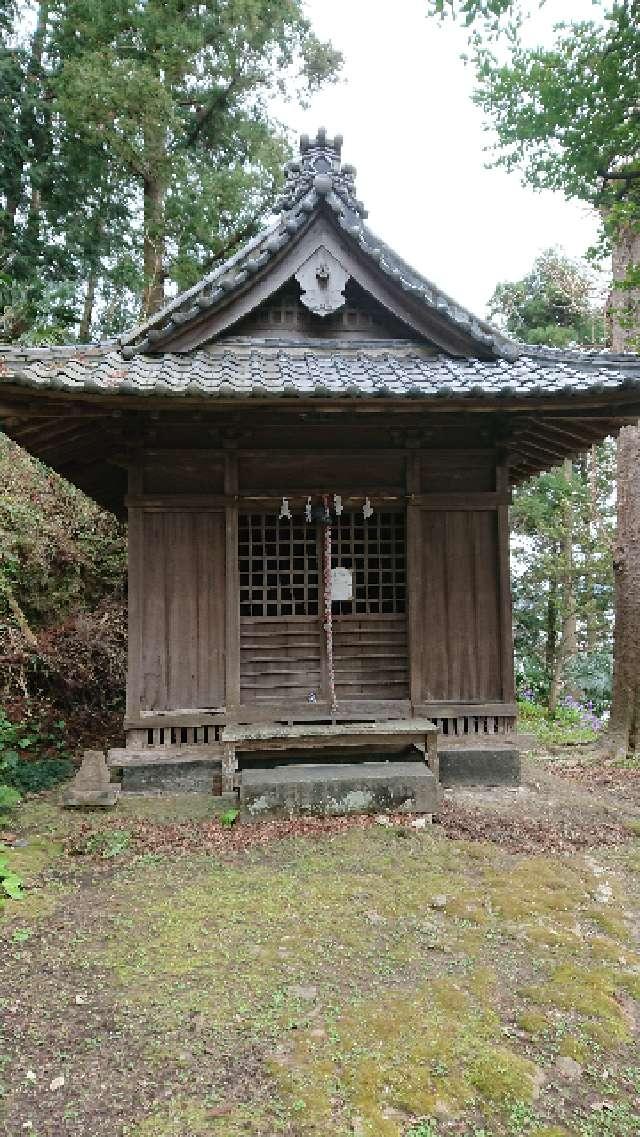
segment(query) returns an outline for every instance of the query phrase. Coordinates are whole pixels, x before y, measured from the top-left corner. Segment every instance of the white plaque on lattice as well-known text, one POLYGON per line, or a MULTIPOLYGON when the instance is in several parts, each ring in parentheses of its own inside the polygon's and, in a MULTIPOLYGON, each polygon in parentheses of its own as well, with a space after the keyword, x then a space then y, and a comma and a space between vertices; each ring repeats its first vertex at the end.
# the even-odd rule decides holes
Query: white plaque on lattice
POLYGON ((353 595, 352 576, 351 570, 345 567, 340 566, 331 569, 331 597, 333 601, 344 601, 351 600, 353 595))

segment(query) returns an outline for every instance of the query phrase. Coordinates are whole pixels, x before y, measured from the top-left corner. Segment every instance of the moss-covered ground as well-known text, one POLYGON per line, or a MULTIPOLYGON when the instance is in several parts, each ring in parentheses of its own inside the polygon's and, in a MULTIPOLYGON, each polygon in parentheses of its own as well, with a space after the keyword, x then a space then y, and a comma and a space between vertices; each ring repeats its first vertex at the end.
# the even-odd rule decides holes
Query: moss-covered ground
MULTIPOLYGON (((111 817, 66 815, 51 801, 27 803, 12 819, 12 835, 29 842, 8 852, 27 884, 25 900, 7 903, 0 919, 3 954, 2 999, 6 1033, 0 1053, 3 1121, 8 1135, 122 1137, 439 1137, 455 1133, 475 1137, 636 1137, 640 1130, 640 946, 638 941, 640 842, 557 855, 510 853, 493 842, 451 840, 434 828, 376 825, 209 854, 141 852, 110 836, 111 817)), ((140 810, 160 820, 202 809, 202 800, 126 805, 133 825, 140 810)))

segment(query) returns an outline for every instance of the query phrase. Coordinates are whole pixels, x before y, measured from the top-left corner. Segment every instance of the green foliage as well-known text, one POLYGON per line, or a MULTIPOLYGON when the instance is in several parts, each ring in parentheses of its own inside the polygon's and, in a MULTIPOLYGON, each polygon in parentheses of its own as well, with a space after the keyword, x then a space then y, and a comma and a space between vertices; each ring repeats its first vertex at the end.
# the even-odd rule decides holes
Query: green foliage
POLYGON ((5 47, 0 48, 0 296, 5 338, 34 343, 115 333, 136 320, 145 286, 158 303, 167 281, 184 288, 241 239, 251 235, 280 178, 289 140, 270 110, 274 96, 301 101, 336 74, 341 59, 331 46, 315 37, 300 0, 151 0, 144 4, 131 0, 62 0, 18 1, 2 8, 5 47))
POLYGON ((50 730, 43 730, 38 722, 12 722, 0 707, 0 774, 7 787, 14 787, 13 791, 38 792, 49 788, 70 777, 73 772, 73 766, 67 751, 64 733, 64 721, 57 721, 50 730))
POLYGON ((5 436, 0 433, 0 480, 3 490, 0 500, 0 635, 3 623, 24 621, 28 628, 36 629, 60 620, 80 601, 86 606, 97 604, 104 596, 120 596, 123 590, 126 556, 124 529, 112 516, 101 510, 83 494, 38 461, 30 458, 5 436))
POLYGON ((131 836, 129 830, 113 829, 98 832, 91 835, 78 851, 85 854, 97 854, 106 859, 114 858, 126 851, 129 845, 131 836))
MULTIPOLYGON (((123 598, 126 575, 126 540, 123 526, 77 490, 0 434, 0 658, 0 703, 28 702, 48 700, 60 708, 93 713, 123 698, 126 644, 126 620, 123 598)), ((45 711, 42 707, 35 713, 42 718, 45 711)))
POLYGON ((16 789, 6 784, 0 783, 0 813, 11 810, 17 806, 21 800, 21 795, 16 789))
POLYGON ((612 694, 613 658, 611 651, 594 651, 584 653, 570 659, 567 663, 565 670, 566 677, 570 686, 579 692, 585 702, 589 702, 597 713, 601 714, 610 706, 612 694))
POLYGON ((13 900, 21 900, 23 897, 23 883, 21 878, 10 868, 5 849, 0 845, 0 894, 13 900))
POLYGON ((590 726, 582 725, 580 712, 575 708, 562 705, 558 706, 554 715, 550 718, 547 706, 527 700, 518 700, 518 729, 525 733, 533 734, 541 745, 570 745, 594 742, 598 733, 590 726))
POLYGON ((640 1129, 640 1113, 625 1103, 608 1103, 595 1110, 592 1115, 580 1123, 578 1130, 578 1137, 635 1137, 640 1129))
POLYGON ((431 0, 427 8, 435 16, 451 15, 470 27, 471 58, 477 75, 476 102, 483 108, 495 131, 494 164, 520 170, 526 182, 535 187, 562 191, 565 195, 595 204, 603 213, 605 233, 614 239, 622 231, 640 225, 640 122, 637 112, 637 62, 640 51, 640 30, 636 5, 616 0, 593 0, 592 9, 596 17, 557 25, 552 47, 529 46, 526 7, 517 0, 431 0))
POLYGON ((223 827, 230 828, 234 826, 239 816, 239 809, 231 808, 222 813, 220 816, 220 821, 223 827))
POLYGON ((591 274, 583 267, 556 250, 548 249, 537 257, 531 270, 522 280, 498 284, 489 302, 489 313, 512 335, 523 342, 563 347, 572 344, 605 344, 603 311, 592 304, 591 297, 594 286, 591 274))
POLYGON ((554 674, 602 711, 610 698, 613 614, 614 610, 612 548, 615 525, 614 499, 615 455, 613 442, 607 441, 573 464, 569 472, 557 469, 528 480, 515 490, 511 513, 514 616, 517 679, 520 689, 530 688, 541 701, 547 699, 554 674), (570 619, 575 624, 575 645, 565 652, 563 640, 570 619))

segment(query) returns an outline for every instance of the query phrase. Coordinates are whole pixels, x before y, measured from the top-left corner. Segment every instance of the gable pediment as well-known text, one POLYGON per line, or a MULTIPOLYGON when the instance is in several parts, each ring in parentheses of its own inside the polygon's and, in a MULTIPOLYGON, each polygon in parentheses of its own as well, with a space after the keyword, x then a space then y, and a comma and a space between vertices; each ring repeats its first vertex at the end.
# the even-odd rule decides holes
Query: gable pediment
POLYGON ((346 306, 346 287, 353 284, 385 312, 403 338, 420 341, 452 356, 490 359, 514 354, 511 342, 461 307, 405 263, 364 225, 365 212, 355 193, 352 167, 340 165, 340 139, 328 140, 322 131, 314 141, 301 140, 302 160, 289 164, 287 185, 278 206, 281 218, 198 284, 174 300, 121 340, 125 359, 141 352, 191 352, 230 334, 285 287, 297 288, 300 302, 318 321, 326 320, 346 306))

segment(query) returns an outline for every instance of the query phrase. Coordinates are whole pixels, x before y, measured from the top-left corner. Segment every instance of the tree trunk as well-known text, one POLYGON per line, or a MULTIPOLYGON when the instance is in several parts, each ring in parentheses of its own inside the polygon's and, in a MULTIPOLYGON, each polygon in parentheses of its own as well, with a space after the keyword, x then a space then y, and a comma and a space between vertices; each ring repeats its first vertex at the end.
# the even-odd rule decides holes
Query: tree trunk
POLYGON ((640 745, 640 433, 637 427, 626 427, 621 430, 618 441, 617 466, 617 534, 614 554, 615 610, 614 645, 614 677, 612 706, 606 746, 615 755, 623 755, 640 745))
MULTIPOLYGON (((615 601, 613 697, 609 726, 604 746, 615 755, 623 755, 640 746, 640 429, 636 426, 623 428, 619 433, 617 455, 617 533, 614 551, 614 579, 615 601)), ((609 305, 612 347, 615 352, 635 348, 640 326, 640 291, 620 292, 613 291, 609 305)), ((628 268, 640 263, 640 233, 630 229, 620 233, 612 255, 614 282, 624 279, 628 268)))
POLYGON ((546 635, 545 656, 545 665, 548 687, 547 707, 550 717, 554 717, 557 707, 557 668, 556 664, 557 654, 557 581, 550 578, 547 601, 546 635))
POLYGON ((597 645, 598 625, 598 616, 594 590, 596 575, 593 565, 596 548, 600 534, 600 521, 598 497, 598 453, 595 443, 591 448, 587 470, 589 493, 587 501, 587 515, 585 519, 589 537, 589 553, 587 573, 587 593, 584 606, 586 641, 586 651, 591 652, 595 651, 597 645))
MULTIPOLYGON (((561 556, 562 572, 562 611, 563 615, 561 649, 561 662, 562 668, 567 660, 576 654, 577 648, 576 609, 574 591, 573 568, 573 494, 571 488, 565 504, 564 509, 564 521, 561 556)), ((571 459, 565 459, 563 463, 563 471, 564 477, 571 487, 573 476, 573 469, 571 459)))
POLYGON ((164 209, 165 189, 159 178, 148 177, 144 179, 144 281, 143 312, 145 317, 151 315, 161 307, 164 301, 164 287, 165 277, 164 258, 165 250, 164 209))
POLYGON ((607 305, 607 314, 612 350, 619 352, 631 350, 637 351, 640 332, 640 290, 636 289, 626 290, 615 286, 625 281, 629 269, 640 264, 640 232, 632 226, 618 232, 612 252, 612 264, 613 286, 607 305))
POLYGON ((40 226, 41 198, 40 182, 43 169, 49 154, 51 143, 49 127, 49 112, 44 113, 44 122, 39 119, 38 108, 45 112, 44 105, 41 100, 42 65, 46 33, 49 16, 49 0, 43 0, 38 6, 37 22, 31 44, 31 50, 26 72, 26 98, 23 108, 21 128, 23 137, 23 145, 30 148, 29 177, 30 193, 27 225, 31 240, 35 241, 39 235, 40 226))
POLYGON ((91 267, 89 271, 82 314, 79 326, 78 335, 78 340, 81 344, 90 342, 91 334, 91 329, 97 281, 97 275, 95 267, 91 267))

